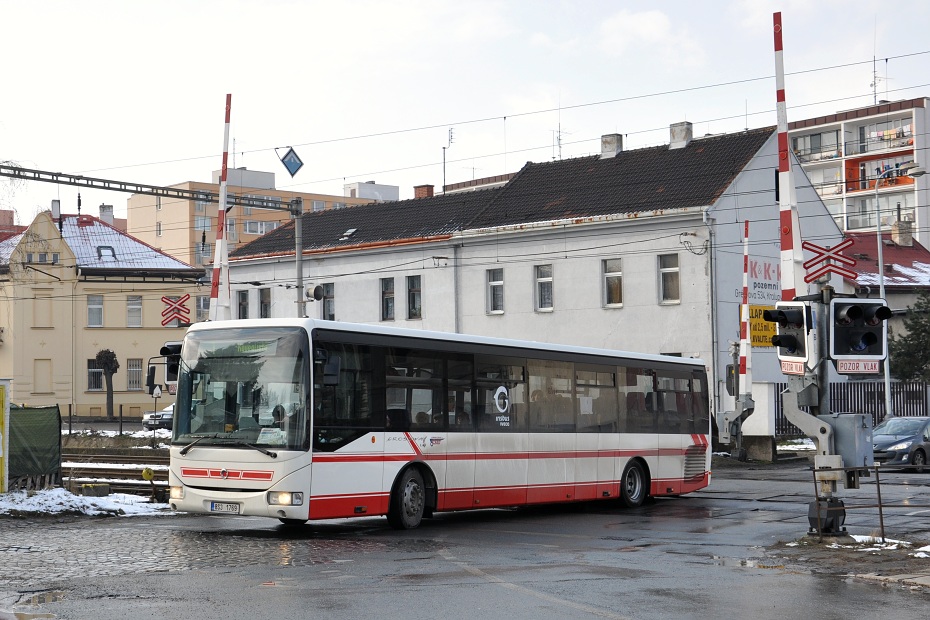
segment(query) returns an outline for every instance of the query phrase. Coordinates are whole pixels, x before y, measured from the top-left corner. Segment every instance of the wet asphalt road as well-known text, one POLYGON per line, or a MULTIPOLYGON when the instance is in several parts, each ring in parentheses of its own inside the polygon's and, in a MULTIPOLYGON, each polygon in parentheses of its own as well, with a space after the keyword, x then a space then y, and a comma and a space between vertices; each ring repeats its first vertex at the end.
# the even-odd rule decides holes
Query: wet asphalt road
MULTIPOLYGON (((612 503, 444 514, 409 532, 393 531, 382 517, 326 522, 291 530, 269 519, 175 515, 123 518, 59 517, 17 519, 0 516, 0 609, 25 618, 221 618, 225 620, 262 617, 387 618, 705 618, 716 616, 765 618, 854 618, 881 616, 926 617, 930 590, 882 586, 845 575, 858 573, 854 555, 845 574, 822 572, 816 562, 780 556, 775 544, 802 539, 808 530, 807 507, 813 488, 809 472, 801 464, 768 468, 720 468, 710 489, 684 497, 658 500, 632 512, 612 503)), ((930 542, 930 509, 914 507, 887 511, 885 522, 888 536, 930 542)), ((884 502, 927 503, 928 474, 884 474, 882 492, 884 502)), ((878 518, 874 510, 850 511, 846 523, 851 534, 877 532, 878 518)), ((848 504, 874 503, 875 485, 867 481, 860 490, 840 492, 848 504)))

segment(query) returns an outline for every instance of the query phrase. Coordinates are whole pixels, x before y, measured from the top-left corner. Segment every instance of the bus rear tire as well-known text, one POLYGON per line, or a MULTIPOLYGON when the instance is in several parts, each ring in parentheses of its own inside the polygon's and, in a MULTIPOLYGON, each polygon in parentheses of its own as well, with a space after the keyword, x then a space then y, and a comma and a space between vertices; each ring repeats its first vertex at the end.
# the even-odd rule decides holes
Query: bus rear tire
POLYGON ((644 502, 647 495, 647 479, 645 471, 641 463, 634 460, 628 463, 625 468, 621 478, 620 491, 620 497, 623 504, 628 508, 639 508, 644 502))
POLYGON ((422 475, 416 468, 409 468, 402 473, 391 498, 387 518, 390 525, 396 529, 413 529, 419 526, 424 516, 425 510, 426 491, 422 475))

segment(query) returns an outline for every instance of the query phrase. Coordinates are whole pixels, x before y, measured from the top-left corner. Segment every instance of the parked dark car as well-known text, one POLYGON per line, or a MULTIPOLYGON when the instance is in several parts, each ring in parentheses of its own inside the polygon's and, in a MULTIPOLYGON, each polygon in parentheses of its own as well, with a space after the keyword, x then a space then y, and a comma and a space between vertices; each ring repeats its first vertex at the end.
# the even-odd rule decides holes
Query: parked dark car
POLYGON ((913 465, 918 472, 925 471, 930 451, 930 417, 894 417, 884 421, 873 429, 873 447, 875 463, 885 466, 894 466, 913 465))
POLYGON ((144 413, 142 422, 144 430, 165 429, 171 430, 173 427, 173 403, 160 411, 150 411, 144 413))

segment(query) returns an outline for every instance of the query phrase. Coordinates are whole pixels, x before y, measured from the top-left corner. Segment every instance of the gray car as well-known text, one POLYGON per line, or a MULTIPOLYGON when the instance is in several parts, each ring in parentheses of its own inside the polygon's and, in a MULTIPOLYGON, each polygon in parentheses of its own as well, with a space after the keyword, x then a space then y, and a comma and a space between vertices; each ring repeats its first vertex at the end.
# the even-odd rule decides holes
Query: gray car
POLYGON ((173 409, 174 405, 172 404, 159 411, 151 411, 143 413, 142 425, 145 430, 164 429, 172 430, 173 426, 173 409))
POLYGON ((900 466, 911 465, 919 472, 925 471, 930 451, 930 417, 894 417, 884 421, 873 429, 873 449, 875 463, 885 466, 900 466))

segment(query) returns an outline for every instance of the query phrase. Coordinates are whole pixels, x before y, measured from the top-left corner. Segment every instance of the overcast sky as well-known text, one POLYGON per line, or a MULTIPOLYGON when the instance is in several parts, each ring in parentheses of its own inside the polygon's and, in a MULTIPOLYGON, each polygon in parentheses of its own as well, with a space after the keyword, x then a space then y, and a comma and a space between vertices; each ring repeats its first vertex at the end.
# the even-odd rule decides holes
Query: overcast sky
MULTIPOLYGON (((209 180, 222 161, 224 96, 231 92, 230 166, 275 172, 277 188, 342 195, 344 182, 367 181, 399 186, 401 198, 412 198, 414 184, 443 185, 443 146, 446 150, 445 180, 450 183, 516 171, 525 163, 599 153, 601 134, 622 133, 628 148, 667 143, 670 123, 692 121, 697 136, 776 124, 772 13, 783 12, 788 118, 793 121, 873 103, 874 98, 892 100, 930 95, 930 3, 879 3, 856 0, 708 0, 683 2, 430 0, 392 1, 222 0, 139 2, 0 0, 0 55, 4 60, 3 95, 0 99, 0 159, 28 168, 155 185, 209 180), (292 179, 278 159, 275 148, 293 146, 306 166, 292 179), (873 57, 879 80, 873 90, 873 57)), ((127 195, 38 182, 14 185, 0 177, 0 209, 15 209, 25 224, 58 197, 65 212, 75 213, 79 190, 84 212, 97 215, 100 203, 114 204, 117 216, 125 216, 127 195)))

